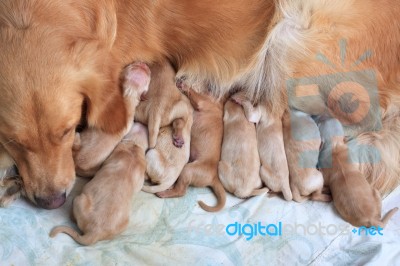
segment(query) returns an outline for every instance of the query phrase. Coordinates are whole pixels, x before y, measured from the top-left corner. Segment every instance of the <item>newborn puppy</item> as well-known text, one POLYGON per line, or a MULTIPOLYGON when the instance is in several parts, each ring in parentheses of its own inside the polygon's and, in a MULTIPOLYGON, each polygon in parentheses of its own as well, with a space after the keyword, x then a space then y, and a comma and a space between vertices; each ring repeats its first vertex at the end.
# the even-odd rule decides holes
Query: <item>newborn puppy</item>
POLYGON ((171 126, 162 127, 159 131, 155 148, 149 150, 146 154, 147 167, 146 172, 146 179, 149 179, 153 183, 158 185, 151 186, 147 185, 144 185, 142 190, 149 193, 154 193, 166 190, 172 186, 178 178, 183 168, 189 159, 190 153, 190 133, 193 120, 191 116, 188 117, 186 122, 182 119, 175 119, 173 123, 175 128, 181 128, 182 139, 184 142, 182 149, 177 147, 171 142, 171 135, 173 131, 171 126))
POLYGON ((125 68, 122 73, 121 78, 122 87, 124 99, 127 111, 126 129, 122 135, 108 134, 100 130, 93 128, 86 129, 81 133, 77 133, 73 147, 74 158, 77 174, 81 176, 92 176, 97 172, 104 160, 108 157, 115 147, 120 141, 124 135, 128 132, 132 125, 134 117, 135 109, 139 103, 141 96, 147 92, 150 81, 150 70, 146 64, 142 63, 133 63, 125 68))
POLYGON ((289 182, 289 172, 283 137, 282 118, 274 116, 268 113, 264 105, 260 104, 259 106, 261 113, 261 117, 260 122, 256 125, 258 148, 261 163, 260 176, 265 185, 273 192, 282 192, 285 199, 290 202, 293 198, 289 182))
POLYGON ((246 198, 252 196, 261 194, 268 191, 268 188, 258 189, 262 187, 262 182, 259 175, 260 167, 260 160, 257 148, 257 142, 255 125, 247 120, 242 106, 230 99, 224 104, 224 130, 221 157, 218 167, 219 176, 222 183, 226 190, 240 198, 246 198))
POLYGON ((188 117, 192 116, 192 108, 187 98, 177 89, 175 82, 175 72, 170 63, 166 61, 160 64, 155 64, 151 66, 152 75, 149 90, 137 107, 134 120, 147 125, 149 132, 149 148, 151 149, 155 147, 159 133, 160 127, 164 127, 172 124, 173 129, 172 134, 172 141, 175 146, 181 148, 184 143, 184 139, 182 131, 182 125, 185 125, 188 121, 188 117), (174 121, 179 119, 181 121, 174 124, 174 121))
POLYGON ((18 171, 15 165, 4 169, 0 169, 0 207, 7 207, 10 203, 14 201, 18 198, 23 194, 23 190, 22 185, 23 185, 21 177, 19 177, 18 171))
POLYGON ((244 107, 246 117, 251 122, 257 123, 256 126, 258 150, 261 164, 260 173, 261 179, 270 190, 274 192, 282 192, 285 199, 288 201, 292 201, 292 194, 289 183, 289 172, 283 138, 282 119, 267 112, 267 108, 265 103, 260 102, 255 108, 251 102, 240 94, 236 94, 233 98, 244 107))
POLYGON ((324 182, 322 173, 316 169, 318 161, 321 138, 318 126, 308 114, 295 110, 291 110, 284 113, 283 119, 284 145, 289 169, 290 181, 290 186, 294 201, 301 202, 310 198, 313 200, 322 201, 331 201, 331 196, 322 193, 323 186, 324 182))
POLYGON ((199 201, 200 207, 207 211, 218 211, 225 206, 226 198, 226 193, 218 176, 218 165, 220 158, 223 133, 223 100, 217 102, 211 96, 197 93, 186 84, 181 82, 179 87, 184 94, 188 97, 194 109, 193 119, 193 125, 191 130, 190 153, 190 162, 186 164, 173 188, 156 194, 161 198, 177 197, 184 196, 189 185, 200 187, 211 186, 218 200, 217 206, 211 207, 203 202, 199 201))
POLYGON ((329 177, 329 184, 333 199, 334 205, 341 216, 348 222, 357 227, 362 226, 370 227, 373 226, 383 228, 394 214, 398 211, 397 207, 389 211, 381 221, 381 198, 379 192, 369 184, 358 168, 358 164, 348 162, 348 154, 346 145, 343 143, 335 143, 333 150, 333 170, 329 177))
POLYGON ((148 144, 148 138, 147 129, 139 123, 135 123, 132 127, 129 132, 117 146, 101 167, 94 177, 83 189, 82 193, 74 199, 73 206, 73 215, 83 235, 81 235, 72 228, 64 226, 55 227, 51 232, 49 236, 53 237, 61 232, 68 234, 76 241, 82 245, 90 245, 102 240, 108 240, 121 233, 128 226, 132 199, 133 195, 141 190, 144 180, 144 176, 146 168, 145 154, 148 144))

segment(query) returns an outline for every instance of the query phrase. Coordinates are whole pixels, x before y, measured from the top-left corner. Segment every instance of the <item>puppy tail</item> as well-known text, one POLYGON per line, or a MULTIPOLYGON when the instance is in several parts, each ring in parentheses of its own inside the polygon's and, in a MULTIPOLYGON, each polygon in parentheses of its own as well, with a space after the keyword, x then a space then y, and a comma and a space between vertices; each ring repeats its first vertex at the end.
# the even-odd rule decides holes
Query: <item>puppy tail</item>
POLYGON ((261 195, 261 194, 269 192, 269 189, 266 187, 262 187, 264 188, 255 189, 251 192, 250 197, 255 196, 261 195))
POLYGON ((95 236, 96 235, 81 235, 76 231, 73 228, 65 226, 58 226, 54 228, 53 228, 50 233, 50 237, 54 237, 59 233, 63 233, 67 234, 71 237, 78 243, 85 246, 93 244, 98 241, 97 240, 95 236))
POLYGON ((288 187, 284 187, 282 190, 282 194, 283 194, 285 200, 288 201, 292 201, 293 197, 291 190, 289 186, 287 186, 288 187))
POLYGON ((387 226, 386 225, 388 222, 392 217, 399 209, 400 208, 396 207, 394 208, 387 213, 384 217, 382 221, 382 226, 383 228, 387 226))
POLYGON ((203 210, 210 212, 215 212, 219 211, 225 206, 226 200, 226 192, 221 182, 217 176, 215 176, 213 180, 214 180, 213 184, 211 186, 217 198, 217 205, 213 207, 210 206, 205 204, 203 201, 198 201, 198 203, 203 210))
POLYGON ((167 178, 167 181, 161 184, 152 186, 146 185, 143 186, 142 191, 149 193, 155 193, 164 191, 172 187, 176 180, 176 177, 175 179, 167 178))

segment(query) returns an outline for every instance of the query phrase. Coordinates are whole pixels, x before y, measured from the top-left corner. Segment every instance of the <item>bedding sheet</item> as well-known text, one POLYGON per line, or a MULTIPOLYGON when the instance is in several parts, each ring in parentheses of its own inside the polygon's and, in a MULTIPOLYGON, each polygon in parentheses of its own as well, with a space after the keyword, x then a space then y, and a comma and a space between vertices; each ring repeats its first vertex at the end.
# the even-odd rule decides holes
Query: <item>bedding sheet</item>
MULTIPOLYGON (((400 265, 400 213, 397 213, 383 230, 366 230, 355 228, 341 219, 331 203, 311 202, 298 203, 285 201, 277 196, 260 195, 246 200, 240 200, 228 194, 227 206, 219 213, 207 213, 198 206, 197 201, 201 199, 210 205, 215 203, 214 195, 208 188, 190 188, 185 197, 173 199, 159 199, 154 195, 141 192, 134 197, 129 228, 122 234, 111 241, 103 241, 88 247, 78 245, 68 235, 60 234, 53 238, 49 238, 48 234, 54 226, 63 224, 75 227, 70 218, 71 200, 81 189, 86 180, 79 179, 66 204, 61 208, 54 210, 39 209, 22 199, 18 200, 9 207, 0 209, 0 265, 184 265, 355 265, 400 265)), ((400 186, 383 200, 383 213, 400 204, 400 186)))

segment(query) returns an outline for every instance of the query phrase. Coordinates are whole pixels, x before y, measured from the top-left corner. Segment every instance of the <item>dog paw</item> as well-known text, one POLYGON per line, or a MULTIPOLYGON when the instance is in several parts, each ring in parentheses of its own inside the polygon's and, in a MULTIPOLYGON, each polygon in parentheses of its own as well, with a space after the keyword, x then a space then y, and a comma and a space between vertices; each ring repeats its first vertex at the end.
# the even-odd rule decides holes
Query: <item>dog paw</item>
POLYGON ((172 136, 173 140, 173 145, 178 148, 182 148, 184 144, 184 140, 182 136, 178 136, 174 135, 172 136))
POLYGON ((22 182, 19 177, 7 177, 0 181, 0 207, 6 207, 20 197, 23 191, 22 190, 22 182))
POLYGON ((123 87, 122 85, 123 93, 124 98, 132 97, 134 95, 145 95, 148 90, 149 85, 150 81, 150 75, 151 73, 149 68, 146 64, 141 62, 137 62, 129 65, 126 67, 123 73, 123 87))
POLYGON ((166 198, 167 194, 166 191, 161 191, 163 192, 159 192, 155 193, 156 196, 160 198, 166 198))
POLYGON ((182 86, 185 84, 186 78, 185 76, 181 76, 181 77, 176 78, 176 86, 178 89, 182 89, 182 86))
POLYGON ((186 78, 184 77, 180 77, 182 78, 178 78, 176 82, 176 86, 183 94, 187 95, 190 93, 191 85, 190 87, 186 81, 186 78))

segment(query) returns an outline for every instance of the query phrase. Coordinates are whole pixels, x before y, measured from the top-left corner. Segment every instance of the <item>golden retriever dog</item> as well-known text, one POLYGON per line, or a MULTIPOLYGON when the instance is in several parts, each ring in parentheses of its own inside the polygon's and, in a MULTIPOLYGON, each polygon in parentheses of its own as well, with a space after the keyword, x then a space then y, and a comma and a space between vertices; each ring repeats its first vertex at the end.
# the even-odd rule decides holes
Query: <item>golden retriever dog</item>
MULTIPOLYGON (((400 182, 400 141, 397 136, 400 132, 400 59, 397 55, 400 43, 399 18, 400 7, 397 0, 312 0, 306 1, 284 0, 248 0, 244 5, 242 0, 201 1, 189 0, 184 1, 72 0, 2 0, 0 4, 0 93, 0 141, 18 166, 28 198, 43 208, 56 208, 63 204, 75 180, 75 174, 72 151, 75 129, 81 119, 83 109, 89 127, 97 128, 111 134, 120 134, 125 128, 127 114, 119 84, 118 76, 124 66, 134 61, 157 62, 167 59, 174 65, 178 76, 187 76, 190 83, 206 81, 215 95, 224 95, 233 85, 246 88, 247 93, 254 102, 264 98, 272 112, 281 112, 290 102, 287 88, 292 82, 314 77, 314 84, 301 84, 304 91, 310 95, 317 91, 315 84, 321 88, 344 88, 358 95, 361 87, 376 87, 379 99, 371 104, 379 107, 382 126, 380 131, 355 132, 351 135, 355 141, 374 146, 382 154, 379 163, 360 164, 359 170, 368 181, 383 194, 390 192, 400 182), (331 77, 346 72, 352 81, 336 87, 331 77)), ((353 124, 361 120, 364 114, 345 116, 337 107, 331 105, 327 108, 343 120, 353 124)), ((369 150, 359 150, 359 157, 368 157, 369 150)))
POLYGON ((398 211, 397 207, 390 210, 381 220, 381 197, 379 191, 371 187, 371 186, 359 170, 357 164, 349 162, 348 163, 347 148, 343 141, 342 143, 336 143, 333 149, 332 155, 333 161, 333 169, 334 169, 329 177, 329 185, 332 195, 335 208, 342 217, 346 221, 357 227, 363 226, 370 227, 372 226, 384 228, 392 216, 398 211))
POLYGON ((283 129, 282 120, 278 117, 271 115, 267 110, 265 104, 259 103, 260 104, 256 107, 260 109, 261 115, 260 119, 256 126, 258 149, 261 163, 260 174, 261 179, 268 188, 273 192, 282 192, 285 200, 290 201, 293 199, 289 183, 289 172, 283 137, 283 129))
POLYGON ((225 189, 229 192, 240 198, 246 198, 268 192, 268 188, 261 188, 263 185, 259 175, 260 167, 260 160, 257 147, 257 142, 256 129, 254 123, 248 121, 246 117, 242 106, 231 98, 224 104, 224 110, 223 123, 224 121, 223 139, 221 153, 221 159, 218 166, 218 171, 219 177, 225 189))
POLYGON ((189 99, 194 109, 193 118, 193 124, 191 129, 190 152, 189 163, 185 165, 173 188, 156 194, 161 198, 178 197, 185 195, 189 185, 200 187, 210 186, 213 190, 217 198, 217 205, 212 207, 207 205, 203 202, 199 201, 200 207, 207 211, 215 212, 220 210, 225 206, 226 198, 226 193, 218 175, 218 164, 220 160, 223 131, 223 100, 217 101, 209 95, 198 93, 181 80, 178 87, 189 99))
POLYGON ((62 232, 68 234, 81 245, 91 245, 101 240, 110 240, 120 233, 128 226, 131 207, 132 198, 134 194, 140 191, 143 185, 146 166, 145 153, 148 146, 148 136, 146 127, 136 122, 132 127, 129 132, 117 146, 94 177, 83 189, 82 193, 73 200, 73 215, 77 222, 78 227, 83 232, 83 236, 70 227, 64 226, 58 226, 52 229, 49 236, 53 237, 62 232))
POLYGON ((290 188, 293 196, 293 201, 302 202, 308 199, 323 201, 331 201, 331 196, 322 193, 324 182, 322 173, 316 169, 318 163, 321 140, 319 129, 316 123, 308 114, 295 110, 290 110, 290 112, 286 112, 283 117, 283 132, 284 144, 289 171, 290 188))
POLYGON ((178 128, 182 134, 182 138, 184 142, 183 146, 179 148, 174 145, 171 140, 171 136, 174 130, 172 126, 162 127, 159 131, 155 148, 148 150, 146 154, 147 167, 146 172, 146 179, 157 185, 144 185, 142 189, 144 192, 153 193, 161 192, 167 190, 175 183, 184 167, 189 160, 190 154, 190 132, 193 120, 190 116, 186 122, 181 119, 174 120, 175 128, 178 128))
POLYGON ((192 113, 192 109, 186 98, 178 89, 175 82, 175 72, 169 62, 165 61, 159 64, 155 64, 151 66, 152 72, 152 78, 150 84, 149 90, 144 97, 144 100, 138 105, 134 120, 147 125, 149 132, 149 147, 150 149, 155 147, 160 127, 163 127, 172 124, 173 130, 171 140, 176 147, 182 147, 184 144, 184 140, 182 134, 182 126, 187 123, 189 117, 192 113))
MULTIPOLYGON (((73 146, 76 173, 81 176, 93 176, 100 169, 101 165, 110 154, 122 138, 119 134, 109 134, 96 128, 89 128, 80 133, 76 133, 75 141, 76 145, 73 146)), ((133 123, 136 106, 139 104, 142 95, 144 95, 148 90, 150 79, 150 70, 146 64, 140 63, 134 63, 125 68, 121 76, 124 101, 127 110, 126 123, 126 129, 120 133, 126 135, 130 129, 133 123)))
POLYGON ((247 118, 251 122, 256 123, 257 142, 261 165, 260 170, 260 177, 264 184, 270 189, 270 193, 275 192, 281 192, 286 200, 291 201, 292 199, 292 194, 289 183, 289 172, 283 138, 283 126, 280 114, 274 114, 268 111, 267 110, 267 106, 264 101, 259 102, 255 107, 242 91, 232 96, 233 100, 243 106, 244 112, 247 118))

